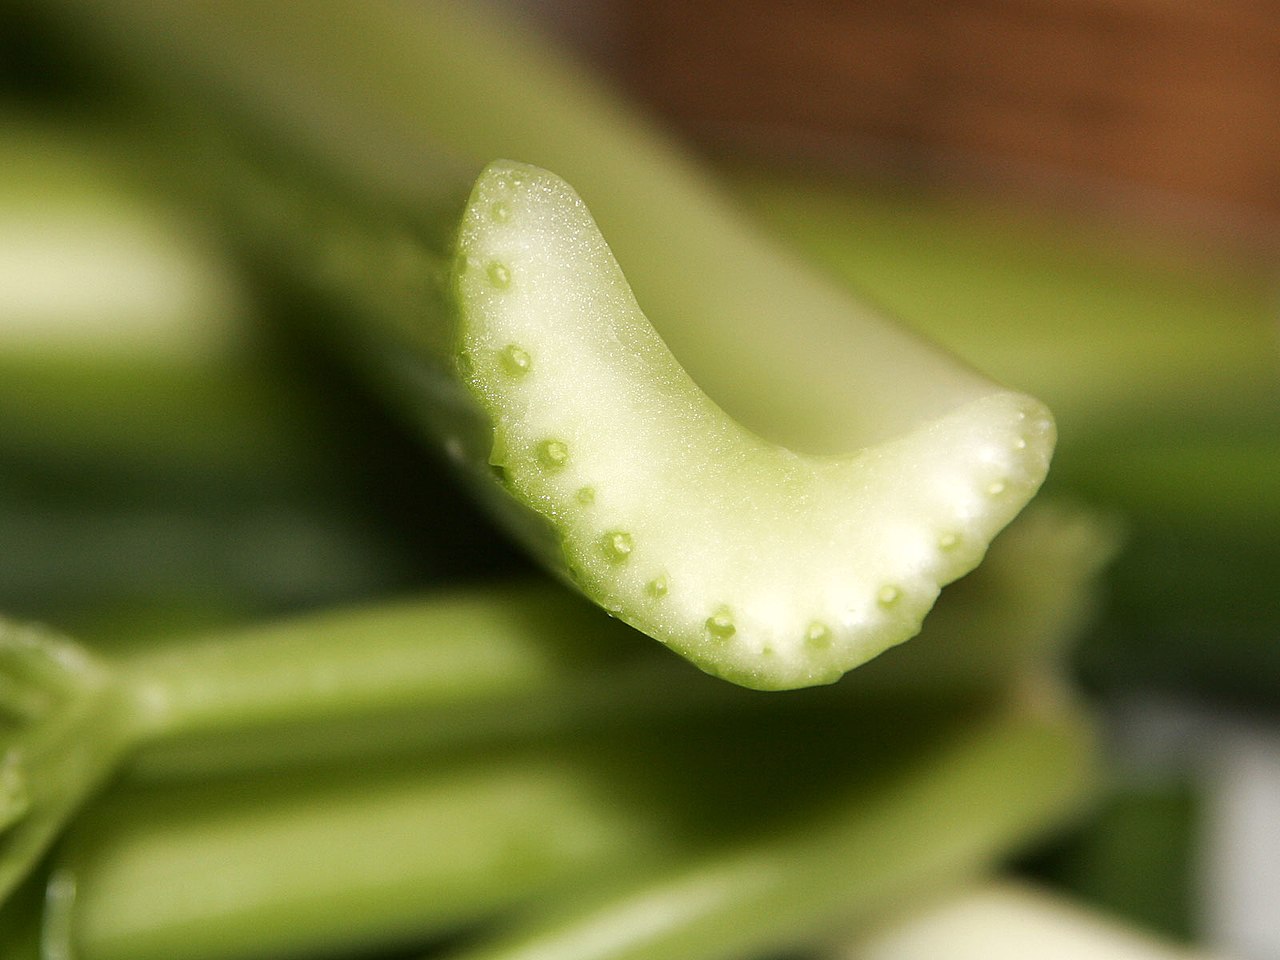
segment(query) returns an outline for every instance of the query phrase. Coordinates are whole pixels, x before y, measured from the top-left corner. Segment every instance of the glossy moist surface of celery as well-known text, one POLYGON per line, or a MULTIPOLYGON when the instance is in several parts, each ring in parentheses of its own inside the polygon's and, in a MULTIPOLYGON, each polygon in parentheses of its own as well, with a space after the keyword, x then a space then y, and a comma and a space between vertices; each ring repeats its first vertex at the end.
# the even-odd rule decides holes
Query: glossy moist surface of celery
POLYGON ((482 174, 463 219, 455 268, 461 375, 494 424, 491 462, 504 488, 551 525, 553 558, 588 596, 709 671, 750 687, 794 687, 826 682, 916 632, 941 586, 977 565, 990 538, 1014 516, 1043 479, 1053 439, 1053 425, 1045 409, 1026 396, 996 390, 891 440, 839 455, 805 455, 759 438, 728 417, 691 380, 646 319, 584 204, 563 180, 538 168, 505 162, 492 165, 482 174))

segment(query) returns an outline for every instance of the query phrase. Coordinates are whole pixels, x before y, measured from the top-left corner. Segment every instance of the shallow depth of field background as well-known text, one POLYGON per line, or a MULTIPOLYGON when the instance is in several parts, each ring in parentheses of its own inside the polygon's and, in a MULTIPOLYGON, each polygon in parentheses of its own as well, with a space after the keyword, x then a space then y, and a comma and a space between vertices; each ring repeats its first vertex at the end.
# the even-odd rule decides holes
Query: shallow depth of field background
MULTIPOLYGON (((764 218, 833 270, 999 376, 1040 390, 1058 408, 1064 451, 1070 451, 1075 397, 1087 396, 1102 410, 1118 382, 1183 376, 1187 423, 1216 420, 1227 448, 1234 414, 1212 407, 1202 380, 1232 373, 1206 356, 1201 371, 1162 370, 1163 348, 1184 329, 1178 316, 1220 324, 1222 340, 1260 343, 1258 376, 1280 376, 1280 9, 1257 3, 1170 4, 1148 0, 963 0, 953 3, 682 0, 511 0, 510 6, 564 39, 729 172, 764 218), (1041 351, 965 330, 966 318, 980 316, 982 324, 1037 327, 1046 334, 1041 351), (1137 342, 1108 320, 1114 314, 1149 331, 1137 342), (1028 349, 1039 365, 1026 374, 1028 349)), ((1162 624, 1135 651, 1090 638, 1077 667, 1111 717, 1122 797, 1103 815, 1093 847, 1066 852, 1053 867, 1102 905, 1173 934, 1204 940, 1228 955, 1259 960, 1280 955, 1280 725, 1276 719, 1280 673, 1254 672, 1258 684, 1246 692, 1218 676, 1233 644, 1248 647, 1237 669, 1277 663, 1279 601, 1264 587, 1242 591, 1219 651, 1210 626, 1200 649, 1175 667, 1159 666, 1162 624)), ((1236 471, 1224 464, 1210 518, 1221 535, 1250 542, 1258 581, 1274 581, 1277 529, 1254 503, 1274 503, 1280 484, 1280 438, 1263 427, 1262 452, 1236 471)), ((1169 576, 1170 606, 1193 593, 1221 591, 1228 611, 1239 576, 1169 576)), ((1147 461, 1132 468, 1144 477, 1179 485, 1167 464, 1147 461)), ((1154 525, 1177 506, 1150 501, 1154 525)), ((1172 534, 1163 549, 1198 550, 1172 534)), ((1161 564, 1159 549, 1141 562, 1161 564)))
MULTIPOLYGON (((1062 440, 1049 491, 1066 488, 1124 524, 1130 539, 1110 574, 1111 593, 1069 667, 1107 720, 1116 776, 1090 823, 1022 866, 1129 922, 1245 960, 1280 958, 1280 597, 1280 55, 1280 7, 1255 2, 1167 3, 1160 0, 849 0, 490 0, 509 7, 513 31, 531 25, 555 36, 703 154, 759 220, 820 266, 1002 380, 1041 395, 1057 412, 1062 440)), ((121 594, 145 572, 154 591, 174 590, 175 606, 210 607, 210 618, 229 615, 229 598, 181 593, 204 577, 283 610, 361 598, 363 591, 520 567, 525 563, 442 488, 435 512, 416 510, 421 490, 389 489, 346 526, 329 526, 331 499, 346 507, 349 477, 318 484, 316 513, 273 514, 274 503, 229 495, 195 468, 195 490, 225 511, 183 533, 160 510, 152 523, 75 523, 61 529, 0 515, 0 612, 43 618, 51 584, 69 612, 80 580, 121 594), (452 566, 436 571, 421 557, 375 551, 365 536, 393 526, 396 545, 429 528, 452 566), (86 555, 78 570, 76 549, 93 541, 112 562, 86 555), (181 538, 189 534, 205 547, 194 560, 181 538)), ((1 451, 76 420, 91 441, 95 424, 68 398, 66 422, 0 409, 1 451)), ((243 346, 213 327, 209 344, 181 342, 169 359, 196 369, 243 346)), ((385 465, 413 456, 393 438, 358 435, 362 458, 385 465)), ((199 428, 172 439, 180 473, 212 457, 199 428)), ((230 316, 247 308, 229 291, 196 290, 191 299, 230 316)), ((0 254, 0 282, 20 294, 31 272, 0 254)), ((181 495, 166 486, 157 502, 181 516, 181 495)), ((271 425, 248 438, 270 450, 271 425)))

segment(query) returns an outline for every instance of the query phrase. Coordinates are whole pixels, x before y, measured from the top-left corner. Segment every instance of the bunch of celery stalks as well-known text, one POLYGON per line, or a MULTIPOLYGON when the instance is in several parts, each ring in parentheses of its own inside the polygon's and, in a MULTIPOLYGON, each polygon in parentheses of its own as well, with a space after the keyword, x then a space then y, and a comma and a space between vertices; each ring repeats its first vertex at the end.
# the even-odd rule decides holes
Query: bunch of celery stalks
MULTIPOLYGON (((1140 691, 1268 709, 1280 676, 1280 623, 1269 572, 1280 566, 1280 382, 1268 290, 1259 272, 1221 262, 1189 270, 1072 232, 993 220, 982 208, 739 173, 714 178, 580 69, 504 16, 442 4, 9 0, 0 14, 0 538, 0 957, 90 960, 391 957, 697 960, 762 958, 1171 957, 1186 955, 1190 804, 1179 783, 1129 790, 1106 756, 1106 707, 1140 691), (1048 483, 915 626, 910 585, 881 587, 874 606, 892 630, 813 683, 768 683, 769 645, 752 661, 716 659, 750 631, 716 609, 682 659, 627 624, 645 620, 572 565, 547 575, 546 530, 528 519, 551 494, 512 492, 489 426, 456 404, 460 371, 432 366, 441 344, 417 327, 424 312, 449 312, 462 205, 483 165, 501 158, 548 169, 579 191, 648 316, 697 386, 756 434, 822 457, 835 454, 823 423, 858 422, 871 462, 938 404, 953 361, 899 334, 846 334, 839 310, 868 296, 983 370, 1048 402, 1060 442, 1048 483)), ((804 538, 780 530, 777 569, 816 579, 804 538)), ((650 529, 604 540, 605 560, 625 571, 650 529)), ((701 559, 711 583, 741 561, 733 533, 701 559)), ((514 383, 545 359, 508 345, 499 356, 514 383)), ((643 415, 620 401, 597 418, 624 436, 643 415)), ((895 489, 948 469, 933 453, 918 455, 895 489)), ((815 621, 804 635, 825 670, 830 627, 815 621)), ((561 470, 571 447, 542 445, 543 469, 561 470)), ((895 518, 896 502, 858 507, 895 518)), ((645 585, 660 606, 667 580, 645 585)))

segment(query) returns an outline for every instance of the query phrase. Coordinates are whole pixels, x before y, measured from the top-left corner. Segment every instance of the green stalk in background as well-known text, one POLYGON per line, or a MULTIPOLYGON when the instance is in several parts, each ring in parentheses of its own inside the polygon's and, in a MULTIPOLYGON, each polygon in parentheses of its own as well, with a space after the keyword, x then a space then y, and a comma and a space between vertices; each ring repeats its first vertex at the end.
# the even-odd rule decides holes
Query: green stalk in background
POLYGON ((257 474, 314 468, 299 424, 307 421, 285 379, 262 370, 263 342, 244 291, 208 227, 156 192, 134 188, 119 137, 86 129, 76 130, 0 112, 0 351, 0 450, 8 458, 90 465, 105 457, 129 459, 141 474, 148 468, 221 476, 251 466, 257 474))
MULTIPOLYGON (((731 956, 831 922, 849 910, 875 912, 948 878, 968 874, 1052 823, 1077 802, 1088 782, 1087 735, 1071 712, 1058 709, 915 709, 910 718, 875 707, 841 715, 809 708, 801 697, 756 698, 754 708, 696 722, 663 720, 629 733, 542 739, 530 748, 382 767, 366 763, 349 772, 116 793, 92 811, 55 854, 47 883, 43 948, 90 960, 215 960, 387 947, 503 923, 507 914, 576 912, 603 899, 626 918, 605 933, 611 949, 638 933, 635 920, 666 944, 653 957, 731 956), (829 737, 846 726, 860 737, 829 737), (672 910, 646 910, 656 900, 672 910)), ((587 938, 570 932, 566 938, 585 948, 587 938)))
MULTIPOLYGON (((122 766, 136 776, 154 779, 202 778, 449 751, 577 729, 612 730, 663 719, 738 713, 770 699, 694 673, 565 591, 534 584, 458 591, 425 601, 332 613, 102 657, 31 628, 10 627, 2 638, 5 780, 0 888, 12 889, 79 806, 122 766)), ((1110 550, 1107 531, 1086 513, 1040 507, 993 545, 991 560, 947 597, 917 643, 891 652, 839 687, 789 695, 786 702, 824 709, 832 722, 844 722, 850 709, 908 710, 999 699, 1012 687, 1052 682, 1057 654, 1092 608, 1092 583, 1110 550)))
MULTIPOLYGON (((402 745, 453 745, 519 730, 527 734, 555 726, 579 711, 607 716, 610 681, 618 683, 620 697, 634 677, 623 646, 600 641, 602 629, 625 639, 629 632, 561 591, 524 587, 444 597, 421 605, 317 618, 204 643, 164 645, 116 661, 97 657, 71 642, 32 628, 9 626, 0 634, 4 719, 3 857, 0 861, 0 889, 11 890, 80 805, 141 747, 188 735, 193 740, 185 767, 252 766, 263 761, 308 762, 330 750, 341 760, 402 745), (622 664, 611 671, 606 665, 621 653, 622 664), (404 722, 410 706, 417 715, 404 722)), ((640 663, 635 666, 646 690, 663 676, 640 663)), ((163 748, 150 766, 165 768, 163 748)))
POLYGON ((752 231, 672 148, 578 74, 497 23, 441 3, 419 8, 337 2, 299 8, 235 3, 173 6, 137 0, 119 5, 53 4, 99 45, 112 48, 138 87, 169 101, 178 129, 211 146, 193 172, 223 191, 258 259, 272 254, 283 271, 321 291, 343 343, 377 367, 518 537, 590 598, 711 672, 755 688, 822 684, 915 633, 942 585, 967 572, 1042 481, 1053 442, 1053 421, 1037 401, 997 386, 843 295, 752 231), (467 200, 462 190, 482 164, 504 156, 539 164, 578 184, 604 227, 602 236, 572 188, 540 169, 504 160, 487 167, 467 200), (642 314, 604 238, 613 246, 647 313, 642 314))
MULTIPOLYGON (((1012 201, 932 195, 924 191, 738 170, 729 177, 735 194, 777 235, 827 271, 897 314, 918 319, 921 330, 998 376, 1032 384, 1055 409, 1065 450, 1110 438, 1116 448, 1149 440, 1158 446, 1190 436, 1225 443, 1275 424, 1280 411, 1274 277, 1270 266, 1163 237, 1156 243, 1135 231, 1017 209, 1012 201)), ((1178 507, 1189 510, 1210 506, 1188 496, 1178 507)), ((1141 492, 1152 477, 1133 484, 1141 492)))
POLYGON ((790 823, 773 833, 759 832, 750 841, 726 844, 691 861, 560 907, 531 911, 533 917, 486 945, 458 954, 468 960, 672 960, 728 960, 809 945, 848 925, 858 925, 914 901, 943 885, 966 877, 1035 836, 1075 807, 1089 783, 1087 737, 1073 712, 1040 705, 957 726, 931 748, 904 753, 879 776, 861 777, 848 793, 833 798, 824 815, 790 823))
POLYGON ((1191 944, 1203 934, 1204 918, 1200 902, 1203 891, 1202 867, 1208 842, 1210 801, 1203 783, 1186 769, 1153 776, 1150 770, 1134 770, 1131 758, 1114 759, 1110 782, 1085 821, 1033 854, 1020 868, 1023 873, 1109 915, 1176 942, 1191 944))
POLYGON ((366 598, 439 580, 491 575, 521 566, 442 474, 361 391, 266 322, 234 265, 209 235, 209 225, 135 177, 156 163, 107 122, 79 127, 0 112, 0 439, 0 606, 9 616, 44 620, 89 639, 155 636, 366 598))
POLYGON ((620 863, 650 862, 679 847, 674 811, 643 790, 644 773, 619 778, 617 764, 569 743, 545 741, 519 751, 482 751, 472 759, 442 758, 380 766, 364 761, 339 772, 248 780, 224 778, 211 784, 112 793, 79 822, 53 859, 43 909, 43 950, 65 949, 74 958, 179 960, 351 953, 426 941, 480 921, 513 904, 597 879, 620 863), (62 904, 56 897, 70 886, 75 895, 62 904))

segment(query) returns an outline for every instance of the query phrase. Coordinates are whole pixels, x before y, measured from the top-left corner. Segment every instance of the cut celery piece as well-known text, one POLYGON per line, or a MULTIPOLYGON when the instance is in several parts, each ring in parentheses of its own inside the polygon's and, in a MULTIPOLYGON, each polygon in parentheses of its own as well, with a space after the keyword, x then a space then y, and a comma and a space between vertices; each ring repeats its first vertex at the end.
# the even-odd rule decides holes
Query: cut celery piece
POLYGON ((501 161, 482 173, 463 219, 456 270, 462 376, 492 419, 494 435, 491 461, 506 489, 551 526, 551 556, 587 596, 710 672, 753 688, 789 688, 827 682, 918 631, 941 586, 975 567, 989 542, 1036 491, 1046 471, 1055 431, 1048 413, 1036 400, 996 388, 902 434, 839 456, 809 456, 763 440, 730 419, 691 380, 647 321, 584 204, 563 180, 537 168, 501 161))

